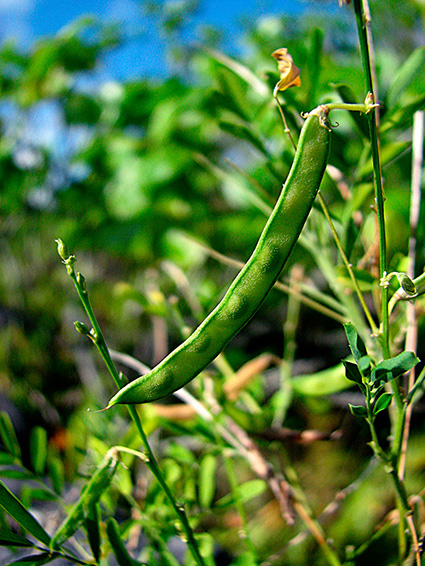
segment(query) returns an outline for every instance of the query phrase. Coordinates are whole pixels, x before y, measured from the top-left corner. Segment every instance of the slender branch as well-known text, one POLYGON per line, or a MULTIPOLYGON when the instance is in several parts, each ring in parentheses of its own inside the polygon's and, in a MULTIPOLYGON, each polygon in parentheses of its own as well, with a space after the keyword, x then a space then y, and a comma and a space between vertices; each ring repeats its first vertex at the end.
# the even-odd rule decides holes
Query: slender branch
MULTIPOLYGON (((384 212, 384 194, 377 125, 376 111, 368 113, 369 132, 371 143, 374 174, 375 199, 378 225, 380 257, 380 277, 383 278, 387 270, 387 255, 385 221, 384 212)), ((371 96, 372 102, 376 101, 371 58, 369 38, 370 34, 367 30, 368 22, 370 22, 370 14, 366 17, 361 0, 353 0, 361 52, 363 66, 367 89, 371 96)), ((388 295, 388 288, 381 287, 381 296, 382 344, 384 358, 390 357, 389 336, 388 295)), ((402 406, 399 392, 395 396, 398 407, 402 406)))
MULTIPOLYGON (((58 251, 67 269, 68 273, 75 285, 76 289, 85 311, 92 325, 91 331, 82 323, 76 323, 77 330, 89 337, 97 348, 109 371, 117 387, 122 388, 124 384, 122 379, 115 366, 107 346, 102 332, 90 302, 84 278, 80 273, 76 273, 74 269, 75 257, 70 255, 62 241, 57 240, 58 246, 58 251)), ((180 521, 186 537, 188 547, 196 563, 200 566, 206 566, 203 558, 200 553, 199 548, 183 505, 177 503, 170 489, 163 476, 149 443, 141 422, 140 417, 135 406, 127 404, 127 408, 134 423, 137 429, 146 453, 146 464, 158 482, 180 521)))
POLYGON ((378 335, 379 331, 368 308, 361 291, 351 265, 346 255, 332 219, 327 208, 327 206, 320 191, 319 190, 318 197, 320 205, 332 232, 334 239, 350 277, 359 300, 372 331, 373 335, 378 335))
MULTIPOLYGON (((417 111, 414 116, 412 138, 413 138, 412 149, 412 171, 411 192, 410 215, 410 228, 409 249, 408 253, 409 259, 407 274, 412 280, 415 276, 416 250, 416 233, 419 219, 423 157, 424 133, 424 111, 417 111)), ((405 345, 406 350, 416 352, 417 346, 417 336, 418 330, 417 326, 415 305, 409 301, 406 309, 407 323, 408 325, 406 334, 405 345)), ((413 403, 410 403, 406 410, 401 452, 398 471, 400 478, 404 478, 407 447, 413 403)), ((415 367, 409 372, 408 385, 409 392, 413 387, 415 380, 415 367)))
MULTIPOLYGON (((380 274, 381 280, 385 277, 387 270, 387 252, 385 223, 384 202, 385 198, 383 184, 379 142, 377 117, 376 112, 371 112, 368 116, 368 121, 373 163, 375 198, 379 237, 380 265, 380 274)), ((371 53, 372 47, 372 41, 370 27, 370 14, 366 0, 353 0, 359 39, 362 60, 367 88, 371 95, 372 101, 376 101, 376 93, 371 53)), ((395 402, 395 414, 392 420, 392 433, 395 447, 398 438, 402 438, 405 410, 398 380, 392 380, 391 385, 395 402)), ((388 286, 381 285, 381 317, 382 331, 381 340, 384 359, 391 357, 389 339, 389 307, 388 303, 389 293, 388 286)), ((398 476, 397 462, 393 462, 390 473, 393 479, 398 496, 398 504, 400 511, 403 511, 406 520, 411 510, 406 502, 404 482, 398 476)), ((407 520, 412 539, 417 563, 420 565, 420 558, 414 521, 407 520)), ((404 550, 406 538, 402 522, 400 520, 399 537, 399 553, 404 550)))

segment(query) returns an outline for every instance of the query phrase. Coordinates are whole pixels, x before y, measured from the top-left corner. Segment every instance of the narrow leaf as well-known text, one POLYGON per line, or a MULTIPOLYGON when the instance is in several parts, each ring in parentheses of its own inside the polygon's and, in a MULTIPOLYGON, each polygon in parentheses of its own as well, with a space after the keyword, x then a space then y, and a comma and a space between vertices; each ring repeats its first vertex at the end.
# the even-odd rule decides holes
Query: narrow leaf
POLYGON ((64 482, 64 478, 65 474, 63 462, 55 455, 50 455, 47 461, 48 471, 50 479, 52 483, 52 487, 57 494, 61 494, 63 488, 64 482))
POLYGON ((242 503, 248 501, 261 494, 265 491, 266 485, 264 481, 259 479, 248 481, 238 486, 235 493, 230 493, 220 499, 217 503, 217 507, 221 508, 229 505, 233 505, 236 498, 242 503))
POLYGON ((419 89, 414 89, 421 91, 424 81, 423 74, 423 70, 425 66, 425 46, 421 46, 416 49, 399 69, 395 76, 387 94, 387 105, 390 107, 401 104, 400 99, 404 92, 408 90, 412 85, 415 86, 417 81, 419 84, 419 89))
POLYGON ((11 491, 7 487, 0 479, 0 506, 12 517, 27 531, 38 540, 48 546, 50 544, 51 538, 32 514, 31 515, 11 491))
POLYGON ((255 89, 257 93, 266 99, 270 96, 269 86, 247 67, 235 60, 228 57, 222 53, 208 48, 206 51, 209 56, 214 59, 240 77, 248 84, 255 89))
POLYGON ((24 558, 19 559, 16 561, 10 563, 6 566, 41 566, 50 562, 57 559, 59 557, 56 555, 52 555, 48 552, 44 552, 39 554, 28 556, 24 558))
POLYGON ((0 530, 0 545, 3 546, 27 547, 33 547, 34 543, 25 537, 16 533, 0 530))
POLYGON ((21 460, 21 452, 20 448, 13 425, 9 415, 3 410, 0 414, 0 434, 1 440, 6 450, 11 454, 17 458, 21 460))
POLYGON ((200 464, 199 477, 199 499, 202 506, 206 508, 209 508, 213 500, 216 485, 215 480, 215 475, 217 459, 213 454, 207 454, 202 460, 200 464))
POLYGON ((414 385, 410 391, 409 392, 407 398, 407 402, 409 405, 412 401, 416 392, 423 386, 425 379, 425 372, 423 369, 421 373, 418 377, 414 385))
POLYGON ((30 451, 31 463, 35 473, 38 475, 42 475, 44 472, 46 462, 47 446, 47 433, 45 429, 41 427, 37 426, 32 429, 30 437, 30 451))
POLYGON ((373 409, 373 415, 375 416, 380 412, 388 408, 392 401, 393 394, 391 393, 383 393, 378 399, 373 409))

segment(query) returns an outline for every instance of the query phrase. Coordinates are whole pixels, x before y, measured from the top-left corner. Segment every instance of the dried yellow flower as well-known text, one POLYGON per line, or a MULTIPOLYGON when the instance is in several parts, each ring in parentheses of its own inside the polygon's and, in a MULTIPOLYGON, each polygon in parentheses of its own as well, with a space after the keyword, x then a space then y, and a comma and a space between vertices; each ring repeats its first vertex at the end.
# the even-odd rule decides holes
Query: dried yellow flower
POLYGON ((280 48, 271 55, 277 60, 279 73, 281 77, 274 90, 275 97, 278 91, 283 91, 293 86, 301 86, 300 69, 296 67, 291 56, 288 52, 287 48, 280 48))

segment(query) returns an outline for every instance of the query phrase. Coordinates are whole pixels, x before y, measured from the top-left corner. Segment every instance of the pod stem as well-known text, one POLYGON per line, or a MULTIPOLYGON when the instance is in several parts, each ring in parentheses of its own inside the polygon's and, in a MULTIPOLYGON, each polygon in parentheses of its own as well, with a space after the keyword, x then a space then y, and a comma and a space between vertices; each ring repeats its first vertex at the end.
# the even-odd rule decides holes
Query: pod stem
MULTIPOLYGON (((75 256, 70 255, 64 243, 58 239, 58 252, 67 269, 69 275, 73 281, 85 311, 92 325, 91 331, 82 322, 76 325, 78 331, 90 338, 98 350, 108 369, 116 385, 120 389, 125 385, 122 376, 118 373, 97 320, 90 302, 84 277, 80 273, 76 273, 74 267, 76 260, 75 256)), ((145 456, 144 461, 156 479, 180 521, 186 540, 189 549, 195 562, 199 566, 207 566, 201 554, 187 515, 184 506, 176 501, 160 469, 149 443, 139 415, 134 405, 126 405, 138 432, 145 450, 145 456)))
POLYGON ((347 270, 365 315, 368 321, 373 334, 374 336, 378 335, 379 331, 368 308, 354 273, 350 262, 349 261, 341 243, 340 239, 325 202, 322 195, 319 190, 318 198, 323 212, 332 232, 334 239, 347 270))

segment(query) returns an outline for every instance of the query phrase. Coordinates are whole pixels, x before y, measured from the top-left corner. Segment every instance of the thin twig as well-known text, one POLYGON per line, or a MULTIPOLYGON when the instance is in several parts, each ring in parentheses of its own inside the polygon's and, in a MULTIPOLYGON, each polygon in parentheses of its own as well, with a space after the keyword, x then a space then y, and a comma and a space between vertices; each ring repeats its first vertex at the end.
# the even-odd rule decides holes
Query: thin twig
MULTIPOLYGON (((410 228, 409 249, 408 254, 409 260, 407 274, 412 280, 415 276, 416 250, 416 235, 420 210, 421 186, 423 161, 424 115, 424 111, 417 111, 414 116, 412 138, 412 169, 411 192, 410 215, 410 228)), ((414 303, 410 302, 406 306, 407 328, 405 346, 405 350, 416 352, 417 346, 417 330, 416 311, 414 303)), ((411 417, 414 403, 410 403, 406 410, 405 421, 399 466, 399 475, 402 480, 404 478, 406 462, 406 456, 411 417)), ((415 367, 409 372, 408 383, 408 391, 412 390, 415 380, 415 367)))
POLYGON ((352 266, 346 255, 337 232, 322 195, 319 190, 318 198, 323 212, 332 232, 336 244, 340 253, 345 266, 347 270, 365 315, 368 321, 373 334, 373 335, 377 336, 379 331, 367 306, 352 268, 352 266))

